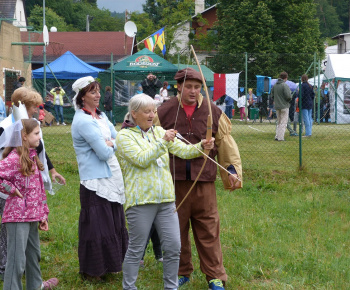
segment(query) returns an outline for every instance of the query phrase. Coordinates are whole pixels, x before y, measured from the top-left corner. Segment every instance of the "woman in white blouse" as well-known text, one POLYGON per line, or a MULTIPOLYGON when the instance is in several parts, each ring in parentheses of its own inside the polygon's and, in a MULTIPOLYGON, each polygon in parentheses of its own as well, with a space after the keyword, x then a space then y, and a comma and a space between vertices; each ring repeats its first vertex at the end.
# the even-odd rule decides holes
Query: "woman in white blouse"
POLYGON ((77 157, 80 179, 80 194, 81 210, 79 220, 79 243, 78 252, 80 268, 80 273, 89 279, 98 280, 107 273, 120 272, 128 244, 128 235, 126 227, 123 206, 125 199, 123 178, 119 164, 115 154, 116 147, 114 139, 117 133, 113 125, 104 113, 98 109, 100 98, 100 84, 91 77, 84 77, 76 81, 72 86, 76 94, 73 99, 76 110, 72 124, 72 130, 73 144, 77 157))

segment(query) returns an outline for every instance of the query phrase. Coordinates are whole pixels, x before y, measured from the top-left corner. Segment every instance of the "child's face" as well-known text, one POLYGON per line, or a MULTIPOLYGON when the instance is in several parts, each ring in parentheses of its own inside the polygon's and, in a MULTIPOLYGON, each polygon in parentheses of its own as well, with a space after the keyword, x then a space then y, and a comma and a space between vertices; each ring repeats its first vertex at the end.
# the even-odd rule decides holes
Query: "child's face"
POLYGON ((24 138, 24 140, 28 142, 30 148, 37 148, 39 145, 41 137, 40 136, 40 128, 38 125, 31 133, 27 134, 24 138))

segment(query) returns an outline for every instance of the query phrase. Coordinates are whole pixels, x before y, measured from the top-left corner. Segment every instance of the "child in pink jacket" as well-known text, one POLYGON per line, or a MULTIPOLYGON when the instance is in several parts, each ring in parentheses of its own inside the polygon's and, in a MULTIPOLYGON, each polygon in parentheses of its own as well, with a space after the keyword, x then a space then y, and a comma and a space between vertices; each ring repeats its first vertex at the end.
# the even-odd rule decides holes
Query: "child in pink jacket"
POLYGON ((20 133, 22 138, 22 146, 5 148, 3 155, 4 159, 0 161, 0 191, 9 194, 5 206, 2 218, 2 223, 6 224, 7 236, 7 261, 4 279, 3 289, 22 289, 22 284, 21 279, 25 270, 26 274, 26 289, 51 289, 57 285, 58 281, 55 277, 44 282, 42 281, 40 267, 39 263, 40 259, 40 243, 38 229, 48 231, 48 222, 47 220, 49 211, 43 181, 39 170, 43 170, 44 168, 37 155, 35 148, 39 146, 40 136, 40 128, 38 122, 34 119, 27 119, 18 122, 22 122, 23 128, 20 133))

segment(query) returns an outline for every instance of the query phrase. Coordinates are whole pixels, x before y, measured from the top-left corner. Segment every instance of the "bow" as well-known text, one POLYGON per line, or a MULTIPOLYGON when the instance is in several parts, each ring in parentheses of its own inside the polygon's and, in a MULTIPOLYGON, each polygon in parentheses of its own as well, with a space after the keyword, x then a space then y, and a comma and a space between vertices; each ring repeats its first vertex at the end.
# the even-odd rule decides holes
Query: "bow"
MULTIPOLYGON (((211 106, 211 102, 209 96, 208 90, 204 76, 199 63, 198 59, 194 50, 193 46, 191 45, 190 47, 197 64, 200 73, 202 78, 203 86, 207 100, 208 107, 209 111, 209 114, 207 120, 207 125, 206 140, 210 141, 212 136, 212 127, 213 123, 211 106)), ((202 166, 198 174, 191 187, 181 202, 176 209, 175 212, 180 208, 183 203, 187 198, 197 182, 206 164, 207 160, 207 156, 204 155, 204 161, 202 166)), ((210 150, 204 150, 204 153, 206 153, 206 155, 209 155, 210 150)))

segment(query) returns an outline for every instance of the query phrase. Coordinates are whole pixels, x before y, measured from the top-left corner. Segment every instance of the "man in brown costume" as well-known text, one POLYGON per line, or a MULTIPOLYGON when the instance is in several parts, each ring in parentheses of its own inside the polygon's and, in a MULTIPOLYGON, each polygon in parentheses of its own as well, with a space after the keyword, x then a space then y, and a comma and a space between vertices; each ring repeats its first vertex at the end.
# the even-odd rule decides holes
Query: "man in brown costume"
MULTIPOLYGON (((205 274, 210 289, 223 290, 227 277, 224 266, 219 234, 220 228, 216 196, 215 183, 217 172, 217 165, 208 160, 202 173, 189 196, 178 210, 181 238, 181 250, 179 272, 179 287, 190 281, 190 275, 193 271, 189 230, 191 223, 194 238, 200 261, 201 271, 205 274)), ((207 118, 209 114, 208 101, 204 99, 200 92, 203 84, 201 74, 192 68, 186 68, 176 73, 178 95, 161 105, 158 109, 154 124, 160 125, 165 129, 175 129, 185 138, 193 144, 198 142, 206 137, 207 123, 207 118)), ((210 151, 209 156, 214 159, 216 155, 218 162, 232 174, 230 175, 225 171, 220 169, 221 177, 226 189, 234 190, 242 187, 242 167, 238 147, 231 135, 231 122, 223 112, 211 102, 213 124, 212 129, 212 135, 215 139, 214 149, 210 151)), ((176 205, 179 205, 194 182, 204 162, 204 157, 188 160, 184 160, 170 156, 170 166, 175 182, 176 205), (173 163, 175 161, 175 170, 173 163)))

